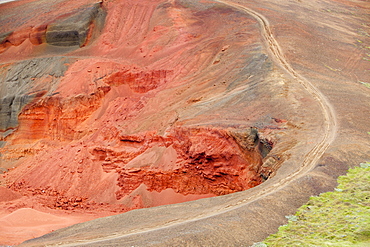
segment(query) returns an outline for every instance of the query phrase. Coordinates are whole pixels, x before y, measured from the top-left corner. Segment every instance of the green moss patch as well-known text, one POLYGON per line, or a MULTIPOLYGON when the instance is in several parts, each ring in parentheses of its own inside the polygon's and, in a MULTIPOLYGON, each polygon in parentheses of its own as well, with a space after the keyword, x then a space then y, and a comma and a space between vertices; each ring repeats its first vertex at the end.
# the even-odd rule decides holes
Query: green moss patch
POLYGON ((370 246, 370 163, 362 163, 360 166, 349 170, 347 174, 338 178, 338 187, 332 192, 324 193, 316 197, 311 197, 308 203, 300 208, 294 216, 287 216, 288 220, 288 224, 280 227, 278 233, 269 236, 260 246, 270 246, 370 246))

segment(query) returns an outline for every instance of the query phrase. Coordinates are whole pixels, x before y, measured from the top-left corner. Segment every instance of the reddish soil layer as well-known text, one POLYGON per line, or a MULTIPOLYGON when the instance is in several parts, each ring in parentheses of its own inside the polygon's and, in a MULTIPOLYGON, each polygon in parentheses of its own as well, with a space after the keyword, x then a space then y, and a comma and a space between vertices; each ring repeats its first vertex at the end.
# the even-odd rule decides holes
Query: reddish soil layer
MULTIPOLYGON (((261 183, 277 169, 276 157, 266 157, 273 145, 271 130, 285 128, 286 121, 269 117, 268 125, 257 130, 252 122, 261 117, 261 113, 248 114, 254 107, 248 100, 241 102, 232 95, 241 93, 247 74, 259 70, 255 66, 269 66, 261 50, 256 21, 228 8, 199 3, 195 6, 186 6, 185 2, 168 3, 161 1, 105 1, 97 4, 93 1, 27 1, 0 4, 2 29, 0 56, 2 73, 3 101, 2 129, 1 166, 4 172, 0 180, 0 221, 3 222, 0 244, 15 244, 65 226, 95 218, 124 212, 134 209, 156 206, 227 194, 248 189, 261 183), (23 12, 21 21, 13 20, 19 11, 23 12), (218 97, 229 102, 218 105, 218 97), (244 110, 235 112, 236 104, 244 110), (20 87, 9 86, 16 81, 20 87), (21 222, 19 218, 26 218, 27 222, 21 222), (87 17, 81 15, 91 12, 87 17), (220 19, 224 15, 228 19, 220 19)), ((264 72, 253 77, 259 82, 264 72)))

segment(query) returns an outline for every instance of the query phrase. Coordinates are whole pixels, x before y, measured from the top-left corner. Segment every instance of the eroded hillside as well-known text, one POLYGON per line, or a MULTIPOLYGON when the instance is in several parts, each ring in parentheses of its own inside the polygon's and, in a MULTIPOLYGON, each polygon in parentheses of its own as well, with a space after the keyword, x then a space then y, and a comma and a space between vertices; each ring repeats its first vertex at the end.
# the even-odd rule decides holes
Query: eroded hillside
POLYGON ((2 34, 1 68, 2 102, 1 112, 2 142, 1 152, 2 182, 4 196, 2 209, 3 215, 16 212, 22 208, 34 208, 43 212, 74 212, 79 215, 87 214, 93 217, 118 213, 138 208, 155 206, 232 193, 254 187, 267 179, 276 169, 283 155, 268 155, 276 142, 274 130, 284 131, 293 126, 283 113, 268 115, 267 110, 279 104, 288 106, 288 102, 272 98, 267 84, 276 83, 270 75, 276 73, 262 45, 256 21, 228 7, 218 4, 151 1, 132 2, 126 1, 85 2, 73 3, 66 1, 30 1, 2 4, 4 30, 2 34), (24 17, 21 22, 14 21, 15 11, 23 7, 24 17), (41 6, 40 15, 35 16, 30 13, 41 6), (41 11, 45 7, 57 9, 53 12, 41 11), (61 14, 61 6, 66 7, 61 14))
MULTIPOLYGON (((0 214, 1 244, 14 244, 78 222, 137 209, 188 201, 228 194, 252 188, 273 177, 283 162, 289 161, 282 169, 281 174, 298 174, 301 170, 301 154, 316 149, 318 153, 310 158, 318 160, 326 149, 318 145, 326 134, 336 132, 325 114, 326 99, 309 86, 288 63, 282 54, 275 54, 266 41, 271 35, 262 32, 264 19, 238 6, 220 2, 142 0, 133 2, 124 0, 93 1, 45 0, 24 0, 0 5, 1 16, 0 43, 0 119, 1 143, 0 214), (48 219, 52 224, 33 220, 38 217, 48 219), (18 218, 26 218, 30 224, 20 224, 18 218)), ((210 200, 209 207, 217 205, 210 200)), ((290 52, 288 58, 295 59, 290 52)))

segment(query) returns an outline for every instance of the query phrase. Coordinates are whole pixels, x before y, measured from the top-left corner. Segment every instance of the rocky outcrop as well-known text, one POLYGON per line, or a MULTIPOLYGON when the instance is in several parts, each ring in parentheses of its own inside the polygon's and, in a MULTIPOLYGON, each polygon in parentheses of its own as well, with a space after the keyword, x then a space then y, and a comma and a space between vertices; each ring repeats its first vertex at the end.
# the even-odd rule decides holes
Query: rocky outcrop
MULTIPOLYGON (((46 163, 30 163, 31 169, 22 171, 22 175, 8 187, 24 195, 45 191, 44 197, 48 196, 65 198, 66 202, 76 203, 75 198, 82 198, 85 203, 109 203, 114 205, 119 202, 124 206, 124 210, 137 207, 131 200, 127 201, 129 197, 140 196, 137 191, 144 185, 144 191, 159 193, 171 189, 175 194, 188 195, 222 195, 244 190, 260 184, 263 180, 259 172, 263 159, 260 148, 266 140, 261 140, 255 136, 250 137, 248 133, 257 133, 246 129, 243 139, 235 140, 230 131, 214 128, 195 128, 177 127, 168 131, 164 137, 151 132, 133 136, 117 136, 121 144, 115 147, 103 147, 80 144, 48 154, 45 158, 53 162, 53 167, 49 167, 46 163), (247 149, 241 149, 240 141, 245 141, 245 139, 256 139, 247 149), (51 180, 47 174, 53 174, 51 180), (88 183, 92 179, 97 183, 88 183), (67 152, 75 153, 72 157, 67 152), (96 192, 98 187, 100 192, 96 192)), ((147 201, 143 206, 149 207, 154 205, 147 201)))
POLYGON ((169 75, 173 74, 173 71, 169 70, 156 70, 148 72, 140 71, 142 72, 131 72, 129 69, 124 71, 119 71, 112 74, 107 77, 104 81, 109 85, 117 86, 124 85, 128 85, 134 92, 139 93, 145 93, 156 88, 161 85, 165 84, 169 75))
MULTIPOLYGON (((158 157, 147 163, 136 160, 123 167, 115 167, 119 174, 118 185, 121 189, 116 192, 117 200, 130 193, 143 183, 151 191, 159 191, 170 188, 178 193, 185 194, 208 194, 221 195, 244 190, 255 186, 262 182, 261 177, 258 173, 258 169, 262 162, 262 158, 255 145, 249 150, 241 150, 228 132, 222 130, 206 128, 177 128, 172 130, 168 138, 161 139, 161 143, 152 148, 145 151, 147 156, 155 153, 158 157), (169 158, 171 152, 176 153, 176 158, 169 158)), ((107 158, 104 165, 108 165, 111 158, 107 158)))
POLYGON ((11 46, 18 46, 28 39, 34 45, 39 45, 45 43, 56 46, 77 46, 81 47, 86 45, 92 38, 97 36, 104 25, 105 13, 102 7, 102 2, 83 6, 71 12, 58 17, 53 20, 49 20, 45 23, 37 26, 25 26, 18 29, 0 34, 0 53, 4 51, 11 46))
POLYGON ((0 133, 5 131, 8 129, 17 127, 19 123, 18 117, 24 106, 35 100, 37 101, 38 99, 52 90, 54 86, 58 83, 61 76, 63 75, 67 68, 66 63, 68 59, 52 58, 39 58, 41 59, 27 60, 12 64, 7 64, 0 66, 0 133))
POLYGON ((24 107, 18 117, 20 124, 18 128, 19 137, 22 141, 29 140, 37 140, 45 138, 49 138, 52 140, 71 141, 79 137, 75 130, 76 126, 88 118, 100 106, 102 98, 110 91, 110 87, 99 87, 97 90, 89 95, 80 95, 68 98, 52 97, 46 97, 36 100, 35 103, 31 103, 24 107))
POLYGON ((93 31, 95 26, 101 28, 105 17, 105 15, 101 7, 101 3, 97 3, 92 6, 84 8, 69 16, 63 19, 60 19, 48 25, 45 36, 47 43, 52 45, 61 46, 75 46, 77 45, 81 47, 86 45, 89 40, 92 36, 93 31))

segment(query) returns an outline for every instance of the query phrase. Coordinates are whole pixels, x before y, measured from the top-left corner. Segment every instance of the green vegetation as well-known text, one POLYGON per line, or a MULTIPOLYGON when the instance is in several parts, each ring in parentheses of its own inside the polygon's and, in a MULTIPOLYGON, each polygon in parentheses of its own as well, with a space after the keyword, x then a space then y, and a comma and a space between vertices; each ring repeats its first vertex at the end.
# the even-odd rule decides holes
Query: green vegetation
POLYGON ((300 208, 294 216, 287 216, 288 220, 288 224, 280 227, 278 233, 271 235, 262 243, 258 243, 253 246, 325 246, 370 246, 370 163, 362 163, 360 166, 349 170, 347 174, 338 178, 338 187, 332 192, 324 193, 316 197, 311 197, 308 203, 300 208))
POLYGON ((370 83, 362 82, 360 80, 360 83, 369 88, 370 88, 370 83))

